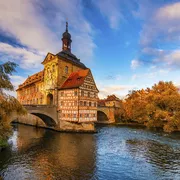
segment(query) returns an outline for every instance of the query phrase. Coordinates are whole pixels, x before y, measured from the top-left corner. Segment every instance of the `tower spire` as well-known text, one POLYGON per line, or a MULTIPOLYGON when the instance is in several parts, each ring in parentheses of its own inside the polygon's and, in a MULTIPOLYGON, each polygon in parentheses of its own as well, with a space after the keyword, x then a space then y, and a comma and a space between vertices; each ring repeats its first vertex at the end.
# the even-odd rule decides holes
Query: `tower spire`
POLYGON ((65 31, 62 36, 62 50, 68 51, 71 52, 71 42, 72 42, 70 33, 68 31, 68 23, 66 20, 66 27, 65 31))
POLYGON ((68 22, 66 20, 66 32, 68 32, 68 22))

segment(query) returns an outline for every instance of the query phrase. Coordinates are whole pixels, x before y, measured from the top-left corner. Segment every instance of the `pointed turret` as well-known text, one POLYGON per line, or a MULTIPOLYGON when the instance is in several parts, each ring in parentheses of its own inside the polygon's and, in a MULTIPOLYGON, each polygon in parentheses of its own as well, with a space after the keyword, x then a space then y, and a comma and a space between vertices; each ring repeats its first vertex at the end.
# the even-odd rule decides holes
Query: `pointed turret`
POLYGON ((68 22, 66 22, 66 29, 62 36, 62 50, 65 51, 63 50, 71 52, 71 44, 72 40, 71 39, 71 35, 68 31, 68 22))

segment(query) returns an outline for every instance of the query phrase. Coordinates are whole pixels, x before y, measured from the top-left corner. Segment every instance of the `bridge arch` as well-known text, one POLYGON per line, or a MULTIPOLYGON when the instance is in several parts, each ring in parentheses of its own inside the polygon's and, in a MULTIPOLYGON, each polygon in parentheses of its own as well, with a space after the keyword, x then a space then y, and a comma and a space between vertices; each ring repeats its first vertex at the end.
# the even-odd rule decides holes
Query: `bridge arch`
POLYGON ((115 123, 115 118, 114 116, 115 108, 113 107, 102 106, 98 106, 97 111, 97 119, 99 123, 115 123))
POLYGON ((105 112, 98 110, 97 113, 97 121, 100 122, 107 122, 109 120, 108 116, 105 112))
MULTIPOLYGON (((58 124, 58 116, 56 108, 56 106, 48 105, 24 105, 24 107, 27 111, 27 113, 38 117, 45 123, 47 127, 54 127, 58 126, 59 122, 58 124)), ((23 116, 18 116, 15 112, 11 115, 11 119, 10 122, 15 122, 20 120, 21 123, 21 119, 25 119, 24 118, 23 116)))
POLYGON ((30 112, 32 113, 28 113, 34 115, 38 117, 49 127, 55 127, 56 125, 56 124, 55 120, 48 115, 44 113, 36 112, 30 112))
MULTIPOLYGON (((57 124, 56 119, 53 119, 52 115, 48 114, 49 113, 34 111, 35 110, 31 111, 27 110, 29 111, 27 111, 29 115, 33 115, 39 118, 44 122, 47 127, 55 127, 57 124)), ((20 122, 25 123, 23 119, 24 119, 24 116, 22 116, 16 115, 18 114, 14 112, 11 114, 10 123, 15 122, 19 122, 20 119, 20 122)), ((32 118, 28 116, 27 116, 25 119, 32 118)))

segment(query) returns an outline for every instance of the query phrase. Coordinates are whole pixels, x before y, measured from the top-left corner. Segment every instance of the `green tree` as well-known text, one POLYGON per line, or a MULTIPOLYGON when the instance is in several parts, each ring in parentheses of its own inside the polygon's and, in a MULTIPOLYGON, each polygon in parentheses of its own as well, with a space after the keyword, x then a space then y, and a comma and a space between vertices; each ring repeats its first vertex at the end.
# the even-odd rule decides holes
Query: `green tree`
POLYGON ((21 105, 16 98, 11 96, 4 92, 4 90, 9 91, 13 91, 14 89, 14 88, 10 80, 10 74, 11 76, 14 71, 15 73, 16 64, 12 62, 6 62, 8 63, 0 64, 0 146, 2 146, 6 145, 6 142, 8 138, 11 133, 10 116, 11 116, 13 112, 17 112, 17 114, 25 114, 26 112, 24 108, 21 105))

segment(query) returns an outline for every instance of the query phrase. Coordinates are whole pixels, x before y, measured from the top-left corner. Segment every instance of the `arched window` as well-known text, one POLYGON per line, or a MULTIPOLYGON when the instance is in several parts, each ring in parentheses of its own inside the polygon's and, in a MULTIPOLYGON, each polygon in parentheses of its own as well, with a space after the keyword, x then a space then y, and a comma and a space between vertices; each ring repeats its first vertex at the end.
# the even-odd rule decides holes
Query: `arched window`
POLYGON ((65 74, 68 74, 68 66, 65 66, 65 74))

